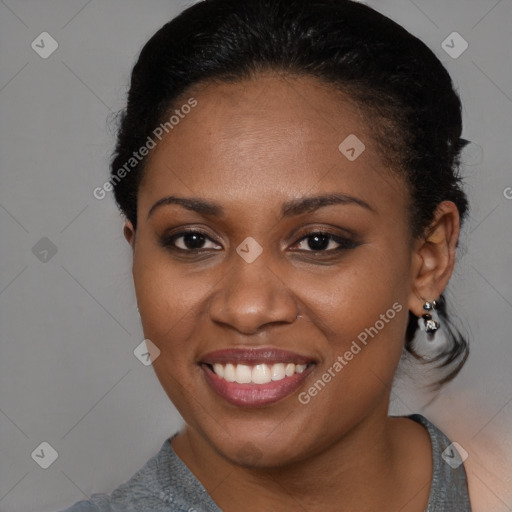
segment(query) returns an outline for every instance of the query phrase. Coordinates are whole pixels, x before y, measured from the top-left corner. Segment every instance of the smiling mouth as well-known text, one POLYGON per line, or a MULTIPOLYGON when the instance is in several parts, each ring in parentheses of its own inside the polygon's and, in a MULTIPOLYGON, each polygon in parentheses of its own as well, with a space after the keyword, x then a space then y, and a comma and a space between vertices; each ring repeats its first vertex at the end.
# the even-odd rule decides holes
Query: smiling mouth
POLYGON ((273 381, 280 381, 296 374, 300 374, 304 372, 308 366, 307 364, 281 363, 277 363, 270 365, 264 363, 255 365, 235 364, 229 363, 225 364, 215 363, 212 365, 208 365, 213 372, 220 378, 228 382, 235 382, 239 384, 256 384, 260 385, 269 383, 273 381))
POLYGON ((211 353, 198 364, 203 371, 207 383, 214 392, 230 404, 240 407, 265 407, 281 400, 295 392, 314 369, 316 362, 306 357, 289 352, 275 349, 228 349, 211 353))

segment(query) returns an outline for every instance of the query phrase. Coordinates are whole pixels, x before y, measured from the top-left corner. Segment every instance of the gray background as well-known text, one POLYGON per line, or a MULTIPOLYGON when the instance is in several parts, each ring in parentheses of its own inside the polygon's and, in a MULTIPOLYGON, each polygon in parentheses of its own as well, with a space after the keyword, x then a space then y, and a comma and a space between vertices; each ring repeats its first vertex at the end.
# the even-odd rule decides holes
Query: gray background
MULTIPOLYGON (((160 386, 150 366, 144 366, 132 353, 143 338, 132 286, 129 247, 122 236, 122 220, 109 193, 103 201, 93 198, 92 191, 107 179, 110 154, 113 148, 115 123, 107 118, 124 106, 130 70, 144 42, 168 20, 192 2, 165 0, 138 1, 132 0, 0 0, 0 126, 1 154, 0 228, 2 244, 0 277, 1 339, 0 376, 0 512, 56 511, 96 492, 108 492, 134 474, 182 424, 180 418, 160 386), (31 42, 47 30, 60 46, 45 60, 31 48, 31 42), (45 440, 59 453, 50 468, 42 469, 30 455, 45 440)), ((512 510, 511 439, 512 398, 510 329, 512 313, 512 253, 511 249, 512 179, 510 160, 512 97, 511 48, 512 4, 511 0, 386 0, 367 2, 424 40, 446 65, 459 89, 464 107, 465 137, 474 142, 464 153, 466 188, 472 204, 471 216, 462 233, 460 259, 447 296, 462 325, 471 336, 472 354, 462 373, 429 404, 432 396, 422 390, 422 374, 404 364, 392 398, 392 414, 423 413, 468 452, 467 468, 476 510, 512 510), (455 60, 440 45, 455 30, 470 44, 467 50, 455 60)))

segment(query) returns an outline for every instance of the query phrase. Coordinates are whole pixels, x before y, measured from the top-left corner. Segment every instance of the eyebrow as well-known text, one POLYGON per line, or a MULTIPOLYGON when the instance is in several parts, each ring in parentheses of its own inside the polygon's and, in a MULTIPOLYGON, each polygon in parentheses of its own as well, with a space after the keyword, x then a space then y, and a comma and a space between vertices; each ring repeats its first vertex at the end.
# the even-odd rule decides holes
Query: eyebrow
MULTIPOLYGON (((290 200, 283 204, 281 211, 281 219, 298 215, 308 212, 311 212, 324 207, 337 204, 349 205, 354 204, 376 213, 376 212, 368 203, 361 199, 350 195, 338 193, 321 195, 306 197, 290 200)), ((218 217, 224 216, 225 212, 222 206, 218 203, 197 198, 186 198, 174 196, 167 196, 155 202, 148 212, 147 219, 151 216, 156 209, 165 205, 177 204, 187 209, 204 215, 218 217)))

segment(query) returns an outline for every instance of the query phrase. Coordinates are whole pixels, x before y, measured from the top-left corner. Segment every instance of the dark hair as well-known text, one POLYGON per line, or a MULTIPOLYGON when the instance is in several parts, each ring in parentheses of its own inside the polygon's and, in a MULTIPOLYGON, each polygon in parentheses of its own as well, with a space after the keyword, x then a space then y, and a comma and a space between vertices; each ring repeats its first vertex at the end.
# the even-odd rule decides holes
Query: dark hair
MULTIPOLYGON (((118 206, 136 229, 137 217, 137 194, 146 159, 141 159, 120 181, 118 171, 147 140, 157 126, 161 125, 191 86, 214 81, 236 82, 267 70, 297 76, 311 76, 332 85, 359 104, 372 120, 372 134, 388 166, 404 176, 409 185, 411 201, 410 209, 411 231, 414 237, 422 236, 432 219, 437 205, 446 199, 454 202, 463 221, 468 206, 459 175, 460 151, 468 141, 461 139, 462 126, 460 101, 447 71, 429 48, 399 25, 366 5, 346 0, 205 0, 188 8, 157 31, 145 45, 132 72, 127 107, 122 113, 118 139, 111 166, 111 178, 118 206)), ((439 313, 450 339, 449 347, 432 359, 450 372, 438 382, 439 387, 456 376, 470 353, 468 343, 460 333, 449 328, 445 301, 442 295, 439 301, 439 313)), ((416 357, 421 359, 413 344, 418 325, 418 318, 410 311, 405 348, 416 357)))

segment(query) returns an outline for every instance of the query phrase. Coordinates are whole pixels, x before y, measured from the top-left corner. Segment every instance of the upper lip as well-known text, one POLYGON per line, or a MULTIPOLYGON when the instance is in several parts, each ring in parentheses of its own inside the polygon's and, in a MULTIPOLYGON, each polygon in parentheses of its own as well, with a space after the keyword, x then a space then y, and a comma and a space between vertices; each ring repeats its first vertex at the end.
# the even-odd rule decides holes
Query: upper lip
POLYGON ((314 362, 313 358, 289 351, 271 347, 260 347, 258 348, 230 348, 222 349, 210 352, 199 359, 201 363, 214 365, 216 363, 225 364, 232 363, 237 364, 237 363, 250 365, 253 364, 268 364, 283 363, 306 364, 314 362))

